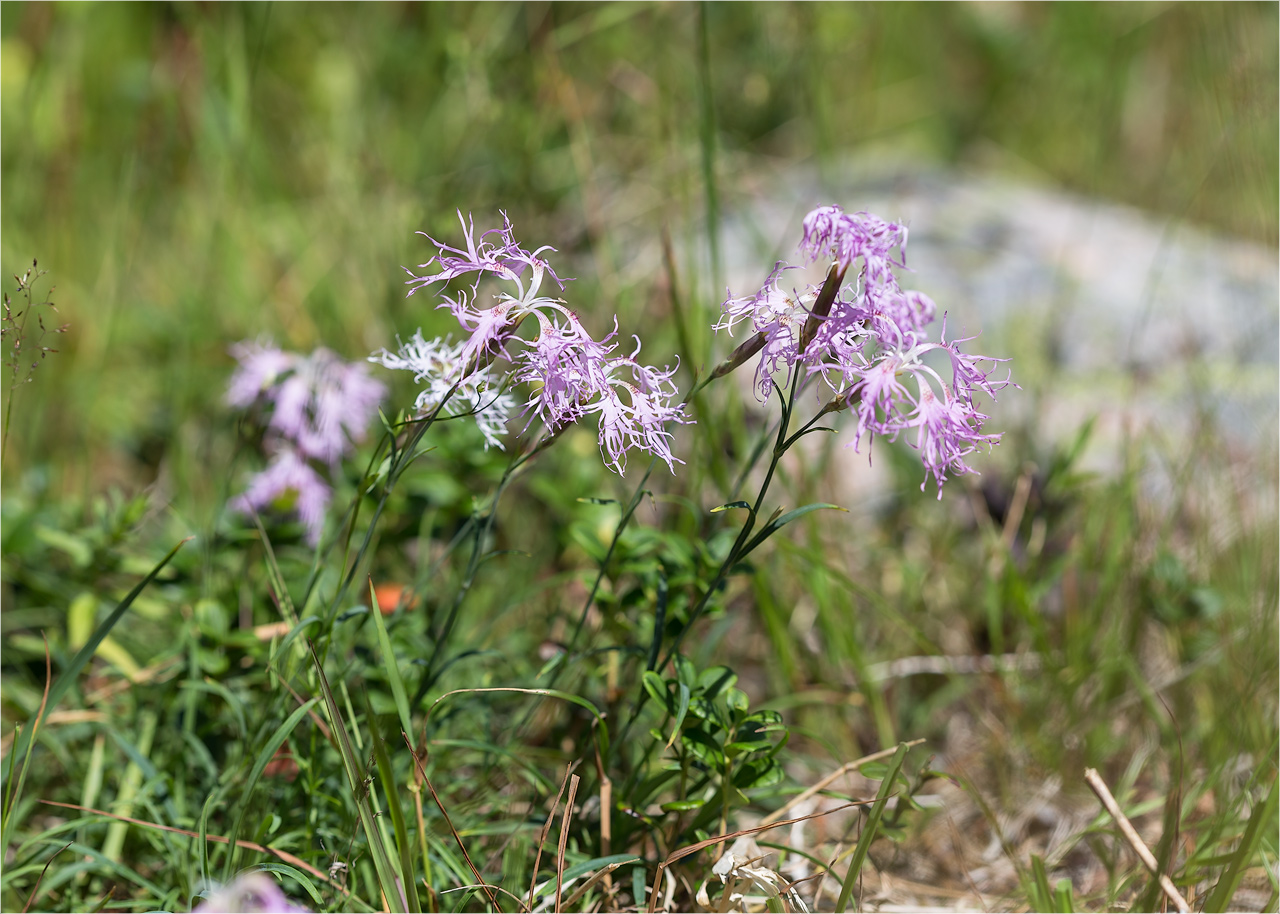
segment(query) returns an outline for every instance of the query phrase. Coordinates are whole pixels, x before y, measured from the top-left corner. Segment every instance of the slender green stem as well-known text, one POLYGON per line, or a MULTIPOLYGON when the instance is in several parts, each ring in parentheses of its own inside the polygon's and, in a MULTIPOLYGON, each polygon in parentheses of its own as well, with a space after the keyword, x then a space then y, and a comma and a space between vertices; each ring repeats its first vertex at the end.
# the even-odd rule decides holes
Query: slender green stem
MULTIPOLYGON (((782 405, 782 414, 769 467, 754 504, 736 539, 711 582, 691 612, 688 619, 667 650, 656 669, 663 669, 676 654, 684 639, 708 607, 712 598, 741 556, 755 526, 756 520, 788 441, 787 434, 799 385, 800 371, 793 372, 789 393, 782 405)), ((610 747, 611 754, 618 746, 625 744, 626 737, 646 704, 649 693, 642 686, 628 719, 619 736, 612 741, 610 747)))
POLYGON ((549 435, 543 437, 535 446, 512 460, 505 471, 495 490, 487 510, 474 530, 472 550, 463 579, 456 593, 448 615, 438 634, 433 639, 435 643, 417 692, 411 705, 416 706, 435 683, 441 671, 439 666, 460 610, 474 583, 483 555, 483 546, 496 521, 498 502, 518 471, 535 455, 545 448, 557 436, 549 435))

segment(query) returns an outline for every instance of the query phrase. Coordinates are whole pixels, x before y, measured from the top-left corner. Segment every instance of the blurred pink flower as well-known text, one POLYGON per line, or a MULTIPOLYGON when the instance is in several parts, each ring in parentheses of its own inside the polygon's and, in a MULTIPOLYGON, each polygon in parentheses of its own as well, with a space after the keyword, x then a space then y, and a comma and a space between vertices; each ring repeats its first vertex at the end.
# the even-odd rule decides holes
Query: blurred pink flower
POLYGON ((239 364, 229 381, 226 402, 241 409, 257 405, 267 412, 263 445, 270 459, 268 466, 251 480, 248 490, 230 502, 234 509, 247 514, 271 508, 295 514, 306 528, 308 543, 317 544, 332 491, 308 460, 333 466, 362 440, 386 387, 369 375, 366 364, 346 362, 330 350, 321 348, 307 356, 286 352, 266 341, 245 341, 230 347, 239 364))
POLYGON ((213 889, 193 911, 214 914, 301 914, 310 910, 292 902, 271 877, 260 871, 240 875, 228 886, 213 889))

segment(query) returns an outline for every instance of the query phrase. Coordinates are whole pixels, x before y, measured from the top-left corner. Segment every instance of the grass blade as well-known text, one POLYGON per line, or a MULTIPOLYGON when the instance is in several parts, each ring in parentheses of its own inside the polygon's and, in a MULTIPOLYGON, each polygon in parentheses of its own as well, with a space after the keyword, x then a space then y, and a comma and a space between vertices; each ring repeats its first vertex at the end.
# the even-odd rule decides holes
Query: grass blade
MULTIPOLYGON (((229 837, 233 844, 239 836, 244 819, 251 805, 252 793, 263 771, 302 719, 318 700, 313 697, 296 709, 276 731, 259 752, 242 792, 241 797, 240 809, 229 837)), ((236 855, 234 849, 227 855, 223 879, 229 882, 236 855)))
POLYGON ((1204 906, 1203 911, 1213 914, 1227 910, 1244 873, 1249 866, 1264 835, 1274 833, 1278 802, 1277 781, 1273 780, 1265 800, 1254 807, 1244 833, 1224 873, 1214 888, 1204 906))
MULTIPOLYGON (((40 723, 59 702, 75 682, 81 671, 96 652, 99 646, 141 593, 156 577, 191 537, 179 542, 129 593, 97 628, 76 654, 48 691, 47 696, 31 727, 23 732, 12 748, 16 758, 24 758, 32 739, 40 723)), ((6 809, 7 813, 16 808, 19 801, 22 776, 20 772, 19 783, 15 784, 6 809)), ((13 824, 7 818, 0 826, 0 847, 7 846, 8 829, 13 824)))
MULTIPOLYGON (((400 804, 400 796, 386 743, 380 731, 367 692, 365 699, 374 757, 379 773, 393 826, 400 864, 401 877, 405 891, 408 910, 415 913, 421 910, 416 890, 416 869, 413 858, 413 845, 408 838, 406 820, 400 804)), ((381 614, 375 611, 375 618, 381 614)))
POLYGON ((909 747, 907 743, 899 743, 896 751, 881 782, 880 788, 870 811, 868 820, 859 839, 846 874, 835 910, 840 913, 846 911, 855 885, 872 843, 875 839, 884 810, 904 761, 909 747))
MULTIPOLYGON (((484 878, 474 863, 438 794, 427 775, 421 759, 414 753, 414 758, 418 775, 430 792, 463 856, 468 867, 476 878, 478 886, 485 892, 495 913, 501 910, 492 891, 497 886, 491 886, 484 878)), ((412 753, 412 746, 406 733, 402 735, 412 753)))
POLYGON ((362 824, 365 831, 378 880, 386 901, 393 911, 406 912, 408 907, 407 900, 374 819, 368 796, 368 791, 363 767, 353 748, 340 709, 329 685, 313 644, 309 641, 309 646, 325 705, 362 824))
POLYGON ((374 589, 372 577, 369 578, 371 615, 374 620, 385 669, 400 720, 400 729, 407 733, 413 733, 409 704, 403 681, 395 657, 374 589))

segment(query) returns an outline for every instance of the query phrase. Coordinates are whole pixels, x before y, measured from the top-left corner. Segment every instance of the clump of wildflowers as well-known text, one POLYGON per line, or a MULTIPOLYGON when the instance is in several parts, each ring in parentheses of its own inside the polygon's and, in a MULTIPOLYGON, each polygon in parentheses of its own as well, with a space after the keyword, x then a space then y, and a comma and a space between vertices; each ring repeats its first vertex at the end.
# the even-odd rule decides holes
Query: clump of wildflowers
POLYGON ((563 300, 541 293, 548 279, 563 291, 565 284, 542 255, 550 246, 530 252, 515 242, 511 221, 477 235, 473 221, 459 215, 466 248, 452 247, 429 237, 439 253, 418 268, 428 273, 409 271, 409 295, 434 285, 441 289, 439 307, 448 308, 468 335, 461 343, 452 344, 449 337, 426 342, 419 330, 408 344, 402 343, 395 354, 382 349, 369 359, 390 368, 414 371, 416 381, 426 386, 414 405, 420 413, 443 403, 445 414, 474 413, 487 443, 501 446, 499 436, 516 404, 508 385, 528 384, 531 391, 521 413, 537 418, 554 434, 592 414, 597 417, 599 445, 606 464, 621 474, 625 470, 626 454, 633 447, 654 454, 675 469, 668 424, 689 422, 682 404, 673 404, 677 391, 672 379, 676 368, 659 369, 638 363, 639 339, 630 355, 619 351, 616 317, 613 330, 597 341, 563 300), (479 282, 486 274, 507 284, 487 307, 480 306, 479 282), (448 295, 445 284, 460 277, 471 277, 471 287, 448 295), (531 341, 517 334, 525 321, 536 322, 536 335, 531 341))
POLYGON ((236 408, 259 407, 265 417, 264 448, 270 459, 267 467, 252 479, 247 490, 231 501, 232 508, 249 515, 270 507, 294 514, 304 525, 310 545, 318 543, 332 491, 317 467, 332 468, 362 440, 386 387, 368 375, 367 365, 347 362, 328 349, 320 348, 307 356, 286 352, 269 343, 245 341, 230 347, 239 364, 229 383, 225 401, 236 408))
POLYGON ((1000 435, 982 433, 987 416, 978 410, 978 395, 992 398, 1012 381, 990 376, 1001 359, 962 353, 958 345, 969 340, 946 340, 946 320, 936 341, 929 340, 924 329, 935 319, 936 306, 925 294, 901 289, 894 270, 905 269, 906 227, 866 213, 847 214, 839 206, 822 206, 805 217, 800 250, 808 262, 830 260, 827 282, 802 292, 783 292, 780 279, 793 266, 779 262, 755 295, 725 300, 717 329, 732 330, 746 322, 755 333, 717 373, 731 369, 761 351, 755 382, 761 398, 768 398, 780 371, 789 382, 793 369, 818 376, 837 396, 827 410, 850 408, 856 414, 855 448, 879 435, 895 440, 905 432, 909 443, 920 452, 926 471, 925 486, 931 473, 940 490, 948 475, 974 472, 964 459, 980 448, 998 443, 1000 435), (932 352, 950 368, 941 372, 924 361, 932 352))

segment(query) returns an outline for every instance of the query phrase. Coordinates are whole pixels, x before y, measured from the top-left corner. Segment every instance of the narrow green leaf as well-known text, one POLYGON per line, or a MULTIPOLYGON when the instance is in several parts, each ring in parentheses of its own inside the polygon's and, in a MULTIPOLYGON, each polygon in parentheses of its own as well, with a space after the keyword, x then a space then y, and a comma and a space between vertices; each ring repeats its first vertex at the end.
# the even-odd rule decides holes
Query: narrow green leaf
POLYGON ((309 626, 322 621, 318 616, 312 615, 299 621, 283 638, 278 644, 275 656, 284 656, 286 652, 295 639, 309 626))
POLYGON ((1031 859, 1031 872, 1032 880, 1029 888, 1034 908, 1039 911, 1052 912, 1056 910, 1053 904, 1053 894, 1049 884, 1043 858, 1039 855, 1032 854, 1031 859))
POLYGON ((308 642, 326 709, 369 846, 378 881, 388 904, 396 911, 405 912, 408 906, 404 892, 399 883, 396 872, 375 821, 369 801, 363 766, 353 748, 342 714, 312 643, 308 642))
POLYGON ((672 709, 666 682, 655 672, 647 669, 642 676, 642 685, 652 698, 671 713, 672 709))
POLYGON ((1214 888, 1204 906, 1203 911, 1213 914, 1227 910, 1244 873, 1249 867, 1264 835, 1274 835, 1276 815, 1280 798, 1277 793, 1277 780, 1273 780, 1265 800, 1254 807, 1242 837, 1226 870, 1214 888))
POLYGON ((198 855, 201 878, 203 883, 209 884, 211 876, 211 869, 208 850, 210 845, 207 839, 209 817, 216 805, 222 789, 216 789, 205 800, 198 822, 198 855))
POLYGON ((651 640, 646 666, 646 671, 652 671, 656 669, 666 625, 669 591, 668 581, 664 570, 659 567, 658 576, 656 602, 651 640))
POLYGON ((745 501, 739 500, 724 504, 711 508, 709 513, 718 513, 726 511, 730 509, 738 508, 750 510, 751 508, 750 504, 745 501))
POLYGON ((1056 911, 1061 912, 1061 914, 1073 914, 1074 910, 1074 905, 1071 879, 1062 878, 1056 883, 1054 907, 1056 911))
POLYGON ((683 683, 678 683, 678 704, 671 734, 664 749, 669 749, 678 737, 688 711, 690 703, 690 691, 688 686, 683 683))
MULTIPOLYGON (((381 611, 371 611, 371 615, 375 621, 375 626, 383 659, 383 666, 387 676, 400 720, 401 730, 406 733, 413 733, 408 698, 381 611)), ((371 576, 369 580, 371 607, 379 607, 371 576)))
POLYGON ((410 912, 416 912, 421 910, 416 890, 416 870, 413 859, 413 843, 409 841, 405 816, 400 804, 400 795, 386 743, 381 733, 366 691, 365 701, 374 754, 393 827, 399 858, 401 879, 405 890, 407 907, 410 912))
POLYGON ((287 876, 298 882, 311 897, 317 906, 323 905, 324 901, 320 893, 310 878, 306 874, 294 867, 283 863, 264 863, 257 866, 258 870, 265 871, 287 876))
POLYGON ((780 528, 801 517, 821 509, 830 509, 847 512, 845 508, 838 505, 826 503, 813 503, 779 515, 777 511, 770 520, 752 539, 744 548, 738 556, 739 560, 749 554, 780 528))
POLYGON ((223 881, 230 881, 233 864, 236 857, 235 843, 238 838, 245 818, 251 806, 252 793, 263 771, 297 725, 318 701, 313 697, 297 708, 275 732, 258 753, 245 785, 240 794, 241 801, 234 825, 228 837, 229 850, 224 868, 223 881))
POLYGON ((870 847, 878 832, 880 822, 890 794, 909 748, 907 743, 899 743, 873 804, 846 873, 835 910, 839 912, 847 911, 858 876, 865 861, 870 847))

